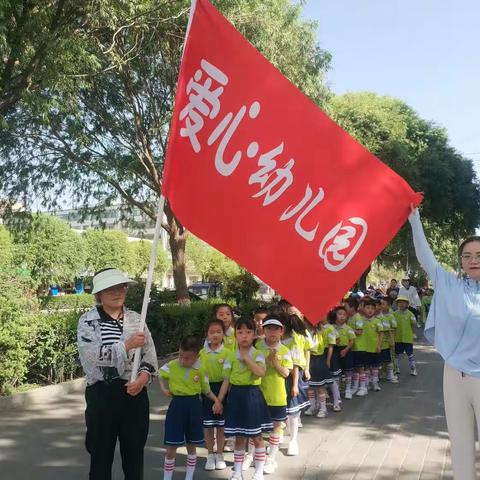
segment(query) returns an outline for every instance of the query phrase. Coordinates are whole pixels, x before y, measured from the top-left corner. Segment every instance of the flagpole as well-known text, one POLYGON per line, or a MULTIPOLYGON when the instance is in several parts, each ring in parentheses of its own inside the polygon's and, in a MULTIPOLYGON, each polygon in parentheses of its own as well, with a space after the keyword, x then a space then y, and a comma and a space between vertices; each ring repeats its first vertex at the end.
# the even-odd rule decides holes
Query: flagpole
MULTIPOLYGON (((142 306, 139 330, 141 332, 144 330, 146 321, 146 316, 150 299, 150 295, 156 261, 158 245, 166 198, 161 194, 159 199, 158 208, 153 241, 148 272, 142 306)), ((136 380, 140 363, 141 346, 135 349, 135 350, 130 382, 134 382, 136 380)), ((182 54, 182 58, 185 51, 185 48, 196 8, 197 0, 191 0, 191 5, 189 17, 182 54)))
MULTIPOLYGON (((158 206, 155 228, 147 277, 143 299, 139 329, 140 333, 144 331, 148 306, 150 299, 151 285, 152 287, 154 271, 157 259, 157 252, 164 212, 166 198, 162 195, 160 195, 158 206)), ((141 355, 140 357, 141 347, 135 348, 135 350, 130 382, 134 382, 136 380, 140 363, 141 355)))

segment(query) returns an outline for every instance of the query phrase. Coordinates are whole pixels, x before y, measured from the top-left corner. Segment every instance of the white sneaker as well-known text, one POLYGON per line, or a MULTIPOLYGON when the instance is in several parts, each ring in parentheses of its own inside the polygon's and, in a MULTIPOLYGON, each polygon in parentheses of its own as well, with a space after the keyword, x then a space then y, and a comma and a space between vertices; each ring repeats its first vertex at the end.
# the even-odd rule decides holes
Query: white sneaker
POLYGON ((316 414, 316 418, 324 418, 327 416, 327 412, 326 409, 319 409, 318 413, 316 414))
POLYGON ((395 375, 390 381, 390 383, 394 384, 398 384, 399 382, 398 378, 395 375))
POLYGON ((373 385, 373 389, 375 392, 380 391, 381 391, 381 388, 379 384, 375 382, 373 385))
POLYGON ((233 471, 231 476, 230 479, 231 480, 243 480, 243 475, 241 473, 239 474, 234 471, 233 471))
POLYGON ((342 411, 341 405, 339 404, 334 404, 333 406, 333 410, 334 412, 338 412, 342 411))
POLYGON ((356 392, 356 396, 362 397, 368 395, 368 391, 365 387, 361 388, 356 392))
POLYGON ((291 441, 289 444, 287 452, 287 456, 297 456, 299 453, 299 446, 297 441, 291 441))
POLYGON ((245 455, 244 460, 242 466, 242 471, 246 471, 247 470, 252 466, 253 462, 253 455, 252 455, 248 453, 246 454, 245 455))
POLYGON ((215 470, 216 466, 215 458, 215 454, 208 454, 207 457, 206 463, 204 469, 207 471, 211 471, 215 470))
POLYGON ((253 475, 252 480, 264 480, 264 477, 263 472, 255 472, 254 477, 253 475))
POLYGON ((345 393, 344 398, 349 400, 352 399, 352 391, 350 389, 346 389, 348 390, 345 390, 345 393))
POLYGON ((277 467, 277 462, 273 459, 269 457, 268 456, 265 462, 263 473, 268 474, 273 474, 277 467))
POLYGON ((412 368, 410 372, 411 375, 413 376, 417 376, 417 372, 416 368, 412 368))
POLYGON ((358 384, 357 386, 353 385, 351 388, 351 390, 352 396, 356 394, 358 392, 359 388, 358 384))
POLYGON ((225 462, 223 454, 220 453, 215 455, 215 469, 218 470, 223 470, 227 468, 226 462, 225 462))
POLYGON ((310 405, 306 411, 303 413, 307 416, 311 416, 315 415, 318 411, 319 410, 315 407, 317 406, 310 405))

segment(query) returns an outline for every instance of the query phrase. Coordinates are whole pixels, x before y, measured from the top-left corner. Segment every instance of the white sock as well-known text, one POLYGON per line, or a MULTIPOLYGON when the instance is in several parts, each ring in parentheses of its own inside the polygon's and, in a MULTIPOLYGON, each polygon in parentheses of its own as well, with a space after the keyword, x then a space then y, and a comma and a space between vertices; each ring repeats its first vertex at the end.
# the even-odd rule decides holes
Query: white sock
POLYGON ((319 396, 319 406, 320 410, 326 411, 326 393, 320 393, 319 396))
POLYGON ((340 402, 340 392, 337 379, 336 378, 332 384, 331 383, 331 388, 333 397, 333 401, 334 405, 338 405, 340 402))
POLYGON ((234 450, 234 469, 235 473, 241 475, 242 473, 242 467, 244 459, 245 454, 245 450, 234 450))
POLYGON ((256 476, 258 479, 263 478, 263 472, 265 463, 266 451, 264 447, 260 448, 255 448, 255 470, 256 476))
POLYGON ((171 459, 167 459, 165 456, 164 465, 164 480, 171 480, 173 476, 173 474, 175 467, 175 458, 171 459))
POLYGON ((290 434, 290 442, 297 441, 297 439, 299 427, 300 414, 294 414, 296 415, 289 416, 290 434))
POLYGON ((193 480, 193 476, 195 471, 197 459, 197 455, 187 455, 187 460, 186 473, 185 480, 193 480))
POLYGON ((269 453, 268 457, 275 461, 275 457, 279 449, 280 435, 279 433, 275 433, 270 434, 269 442, 270 446, 269 453))

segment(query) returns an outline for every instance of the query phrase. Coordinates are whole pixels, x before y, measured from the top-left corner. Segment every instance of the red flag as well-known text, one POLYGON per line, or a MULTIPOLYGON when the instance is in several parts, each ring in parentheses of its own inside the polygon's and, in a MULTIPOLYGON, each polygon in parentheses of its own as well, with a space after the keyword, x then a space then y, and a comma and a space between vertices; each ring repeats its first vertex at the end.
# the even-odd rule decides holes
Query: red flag
POLYGON ((303 311, 312 323, 316 323, 340 299, 384 248, 406 220, 411 202, 418 206, 421 198, 404 180, 352 138, 281 74, 206 0, 198 0, 187 36, 178 84, 164 173, 163 190, 179 220, 191 231, 256 275, 303 311))

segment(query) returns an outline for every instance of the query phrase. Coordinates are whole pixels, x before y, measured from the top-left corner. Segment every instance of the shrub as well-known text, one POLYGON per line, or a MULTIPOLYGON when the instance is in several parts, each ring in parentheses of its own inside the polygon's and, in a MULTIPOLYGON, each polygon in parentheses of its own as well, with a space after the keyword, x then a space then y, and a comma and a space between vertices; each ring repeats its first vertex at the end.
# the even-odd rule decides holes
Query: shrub
POLYGON ((40 297, 40 304, 43 309, 52 310, 66 309, 75 310, 79 310, 88 309, 95 305, 95 297, 91 294, 84 293, 82 294, 71 294, 59 296, 48 296, 40 297))

